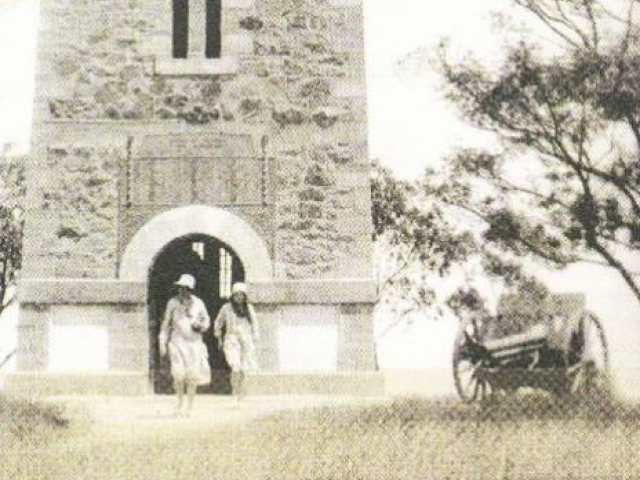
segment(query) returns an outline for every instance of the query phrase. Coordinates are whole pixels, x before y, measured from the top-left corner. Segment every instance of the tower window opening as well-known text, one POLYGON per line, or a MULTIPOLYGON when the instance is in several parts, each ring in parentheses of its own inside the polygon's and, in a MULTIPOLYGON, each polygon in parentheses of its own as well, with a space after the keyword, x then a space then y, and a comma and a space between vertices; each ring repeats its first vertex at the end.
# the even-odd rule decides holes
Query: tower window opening
POLYGON ((209 59, 216 59, 221 57, 221 25, 222 15, 221 0, 206 0, 206 38, 205 57, 209 59))
POLYGON ((173 58, 179 59, 183 58, 187 58, 189 44, 188 40, 189 34, 189 0, 173 0, 173 58))
POLYGON ((232 266, 233 259, 230 253, 223 248, 220 249, 219 270, 220 277, 219 279, 220 297, 224 299, 228 299, 231 297, 232 281, 232 266))
POLYGON ((193 242, 192 247, 193 251, 199 256, 201 260, 204 260, 205 252, 205 246, 203 242, 193 242))

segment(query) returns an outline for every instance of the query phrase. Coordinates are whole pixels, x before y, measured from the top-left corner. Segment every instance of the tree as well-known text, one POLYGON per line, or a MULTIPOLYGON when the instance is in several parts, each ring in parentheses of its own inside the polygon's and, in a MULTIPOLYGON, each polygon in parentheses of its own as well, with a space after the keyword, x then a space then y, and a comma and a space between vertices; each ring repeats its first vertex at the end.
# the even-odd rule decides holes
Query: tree
MULTIPOLYGON (((475 223, 462 221, 460 216, 441 206, 441 200, 431 192, 430 175, 411 183, 396 178, 390 170, 374 161, 372 172, 372 205, 380 297, 379 307, 392 312, 394 317, 384 328, 382 335, 407 319, 408 315, 420 313, 429 318, 440 318, 450 313, 461 319, 473 318, 488 322, 496 319, 483 288, 489 281, 506 292, 546 292, 545 288, 534 278, 526 273, 516 258, 502 255, 487 247, 483 241, 482 232, 475 223)), ((510 325, 502 326, 499 330, 507 332, 524 328, 526 322, 513 322, 506 318, 510 325)))
POLYGON ((464 233, 457 233, 442 215, 440 210, 430 203, 421 201, 418 197, 419 190, 412 183, 400 180, 388 169, 374 161, 372 183, 372 206, 374 225, 374 240, 376 244, 378 273, 381 304, 391 306, 400 319, 406 314, 432 306, 435 300, 436 293, 426 278, 435 272, 444 276, 456 262, 460 262, 469 255, 473 244, 464 233))
POLYGON ((441 204, 465 212, 483 225, 483 239, 490 250, 517 258, 532 258, 560 268, 581 261, 601 263, 616 270, 640 303, 640 284, 634 268, 640 248, 640 52, 636 47, 640 38, 639 17, 640 3, 635 0, 512 0, 518 9, 538 21, 546 36, 556 43, 553 51, 543 47, 534 32, 525 33, 517 44, 509 45, 503 64, 498 67, 485 67, 472 59, 450 62, 447 46, 443 44, 438 61, 447 97, 472 125, 495 134, 500 141, 494 150, 463 150, 455 152, 442 170, 428 172, 424 193, 438 199, 441 204))
POLYGON ((21 265, 22 229, 23 225, 22 204, 25 193, 23 158, 19 157, 0 158, 0 314, 14 299, 14 289, 11 288, 14 284, 16 274, 21 265))

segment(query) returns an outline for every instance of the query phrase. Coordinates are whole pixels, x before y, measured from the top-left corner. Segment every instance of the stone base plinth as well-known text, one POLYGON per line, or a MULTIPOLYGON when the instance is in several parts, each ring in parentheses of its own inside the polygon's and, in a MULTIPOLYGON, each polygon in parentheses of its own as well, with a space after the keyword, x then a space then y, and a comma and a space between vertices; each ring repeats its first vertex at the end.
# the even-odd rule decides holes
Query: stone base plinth
POLYGON ((146 310, 146 294, 144 285, 129 282, 77 280, 26 280, 19 285, 20 305, 16 359, 17 371, 57 375, 74 374, 88 372, 107 374, 123 372, 135 372, 144 376, 149 373, 149 349, 148 322, 146 310))
POLYGON ((148 375, 135 372, 89 374, 75 373, 68 373, 60 374, 44 372, 16 372, 7 374, 0 378, 0 382, 3 386, 2 391, 11 395, 30 398, 46 397, 50 396, 83 395, 138 396, 149 394, 150 390, 148 375))
MULTIPOLYGON (((15 372, 5 379, 6 390, 32 395, 106 394, 110 396, 149 394, 149 380, 154 352, 150 332, 145 283, 114 280, 39 280, 31 279, 20 284, 20 313, 15 372)), ((384 393, 383 375, 378 372, 372 316, 376 292, 371 281, 348 280, 278 281, 249 284, 249 294, 254 302, 260 333, 256 343, 257 361, 260 373, 247 377, 246 393, 255 395, 310 394, 333 395, 380 395, 384 393)), ((228 388, 216 377, 211 392, 227 394, 228 388)))
MULTIPOLYGON (((30 398, 77 395, 134 396, 143 396, 151 393, 148 375, 136 373, 73 374, 60 374, 40 372, 16 372, 6 374, 0 377, 0 384, 3 392, 11 395, 30 398)), ((246 395, 254 396, 275 395, 323 395, 346 396, 383 396, 385 392, 384 376, 379 372, 352 372, 327 374, 309 373, 261 373, 246 375, 244 387, 246 395)))
POLYGON ((324 395, 347 396, 383 396, 385 392, 384 377, 381 372, 341 372, 324 374, 316 373, 262 373, 250 374, 245 377, 244 389, 246 395, 324 395))

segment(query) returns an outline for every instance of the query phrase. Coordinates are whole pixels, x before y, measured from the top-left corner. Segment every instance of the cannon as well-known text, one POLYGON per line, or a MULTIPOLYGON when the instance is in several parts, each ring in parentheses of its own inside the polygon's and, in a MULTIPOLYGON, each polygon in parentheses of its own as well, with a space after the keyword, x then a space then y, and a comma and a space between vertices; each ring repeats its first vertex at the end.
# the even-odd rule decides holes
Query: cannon
MULTIPOLYGON (((467 321, 462 324, 455 341, 453 357, 453 371, 455 387, 461 399, 468 403, 485 399, 497 393, 511 393, 523 387, 545 390, 557 395, 575 395, 588 396, 597 389, 607 389, 609 385, 609 354, 604 330, 597 317, 583 309, 573 309, 570 313, 557 307, 555 311, 520 333, 497 338, 487 332, 487 328, 478 321, 467 321)), ((555 305, 561 305, 562 301, 556 301, 555 305)))

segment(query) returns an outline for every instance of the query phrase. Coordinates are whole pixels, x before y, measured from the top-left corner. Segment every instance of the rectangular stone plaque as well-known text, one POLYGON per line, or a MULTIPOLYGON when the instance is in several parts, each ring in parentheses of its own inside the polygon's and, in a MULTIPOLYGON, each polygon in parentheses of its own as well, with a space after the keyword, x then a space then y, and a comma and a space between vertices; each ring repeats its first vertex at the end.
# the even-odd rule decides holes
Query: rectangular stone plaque
POLYGON ((132 146, 132 158, 191 158, 195 157, 206 158, 248 158, 257 157, 251 135, 239 134, 231 134, 200 133, 196 134, 156 135, 147 135, 135 140, 132 146))
POLYGON ((106 325, 83 325, 79 324, 69 325, 54 324, 50 325, 49 334, 49 362, 47 367, 48 371, 60 373, 81 372, 107 372, 109 368, 109 333, 106 325))
POLYGON ((167 206, 184 205, 192 203, 201 203, 213 205, 259 205, 263 203, 265 182, 262 159, 240 159, 176 158, 174 159, 140 159, 134 160, 129 182, 129 202, 135 206, 167 206))
POLYGON ((336 372, 338 367, 338 358, 339 334, 337 325, 292 325, 280 324, 278 330, 279 370, 285 372, 336 372))
POLYGON ((255 155, 252 136, 246 135, 206 134, 179 134, 175 135, 149 135, 134 140, 127 172, 127 203, 132 206, 174 206, 198 203, 213 205, 258 205, 264 202, 266 185, 264 159, 255 155))

